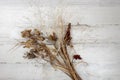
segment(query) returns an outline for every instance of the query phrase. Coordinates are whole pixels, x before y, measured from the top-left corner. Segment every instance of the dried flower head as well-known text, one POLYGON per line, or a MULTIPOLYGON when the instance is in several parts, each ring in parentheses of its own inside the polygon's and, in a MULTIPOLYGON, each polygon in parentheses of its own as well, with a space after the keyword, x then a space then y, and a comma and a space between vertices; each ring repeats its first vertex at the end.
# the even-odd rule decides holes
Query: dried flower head
POLYGON ((21 35, 23 38, 27 38, 31 36, 31 30, 25 30, 21 32, 23 34, 21 35))
POLYGON ((81 60, 82 59, 80 55, 76 54, 77 55, 73 55, 73 59, 77 60, 77 59, 81 60))

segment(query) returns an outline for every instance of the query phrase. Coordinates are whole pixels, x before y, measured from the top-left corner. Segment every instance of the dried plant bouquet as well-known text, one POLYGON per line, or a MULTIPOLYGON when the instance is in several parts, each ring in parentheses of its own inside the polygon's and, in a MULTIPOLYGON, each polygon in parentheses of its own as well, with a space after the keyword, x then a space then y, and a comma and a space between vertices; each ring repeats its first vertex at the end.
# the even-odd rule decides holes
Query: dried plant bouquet
POLYGON ((76 54, 72 56, 72 60, 70 55, 68 49, 68 47, 74 48, 73 47, 73 46, 71 42, 72 37, 71 36, 71 23, 70 23, 66 26, 68 27, 64 29, 64 33, 62 34, 61 32, 62 37, 60 39, 60 36, 57 36, 56 32, 51 32, 53 33, 47 36, 44 35, 40 30, 36 29, 32 30, 32 29, 22 31, 21 34, 22 38, 23 38, 26 40, 22 42, 21 43, 22 46, 23 44, 24 48, 28 48, 29 50, 24 57, 30 59, 36 59, 34 58, 42 59, 47 62, 50 63, 50 64, 53 68, 58 69, 62 71, 66 74, 73 80, 82 80, 82 79, 77 72, 74 66, 73 60, 78 60, 76 59, 80 60, 82 59, 80 55, 76 54), (48 44, 45 42, 46 40, 49 41, 50 44, 48 44), (52 48, 48 45, 52 45, 53 46, 52 48))

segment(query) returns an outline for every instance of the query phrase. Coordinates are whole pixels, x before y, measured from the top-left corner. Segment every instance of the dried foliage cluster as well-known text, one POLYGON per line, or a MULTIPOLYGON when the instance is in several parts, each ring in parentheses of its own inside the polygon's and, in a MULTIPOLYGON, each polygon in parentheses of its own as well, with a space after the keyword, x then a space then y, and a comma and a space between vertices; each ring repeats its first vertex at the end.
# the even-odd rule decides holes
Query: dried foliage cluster
MULTIPOLYGON (((71 23, 69 23, 65 31, 65 34, 63 36, 62 41, 59 41, 59 36, 57 36, 55 32, 54 32, 48 36, 44 36, 44 35, 41 31, 37 29, 31 30, 32 29, 22 31, 21 34, 22 37, 26 40, 20 43, 25 47, 23 48, 28 48, 29 50, 25 56, 25 58, 31 59, 40 58, 46 61, 51 64, 51 66, 62 71, 66 74, 73 80, 82 80, 80 76, 78 74, 74 67, 74 65, 71 59, 70 60, 70 55, 69 55, 67 47, 70 46, 68 47, 73 47, 72 43, 71 42, 72 37, 71 36, 71 23), (46 45, 45 40, 48 40, 53 47, 51 48, 47 43, 46 45), (60 42, 59 47, 55 46, 57 45, 55 44, 59 42, 59 44, 60 42)), ((78 55, 74 55, 73 54, 72 59, 77 59, 81 60, 82 58, 77 54, 78 55)))

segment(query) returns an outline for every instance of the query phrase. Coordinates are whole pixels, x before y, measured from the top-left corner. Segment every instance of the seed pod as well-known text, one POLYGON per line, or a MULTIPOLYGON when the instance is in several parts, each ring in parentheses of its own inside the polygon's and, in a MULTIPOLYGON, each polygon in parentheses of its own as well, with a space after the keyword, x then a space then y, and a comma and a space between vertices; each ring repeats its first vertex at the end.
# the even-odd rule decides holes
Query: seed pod
POLYGON ((73 55, 73 59, 77 60, 77 59, 81 60, 82 59, 80 55, 76 54, 77 55, 73 55))

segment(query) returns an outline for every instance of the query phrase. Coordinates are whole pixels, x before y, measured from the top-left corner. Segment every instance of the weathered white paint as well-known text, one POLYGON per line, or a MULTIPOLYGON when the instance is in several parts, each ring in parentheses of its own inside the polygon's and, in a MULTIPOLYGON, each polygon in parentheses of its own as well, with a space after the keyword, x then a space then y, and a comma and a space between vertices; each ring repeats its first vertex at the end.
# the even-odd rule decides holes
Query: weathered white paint
POLYGON ((26 50, 21 47, 18 48, 12 51, 8 51, 18 42, 14 40, 16 39, 20 39, 20 34, 19 32, 25 28, 31 28, 31 26, 35 27, 38 26, 38 27, 42 24, 47 26, 50 25, 54 24, 55 19, 57 15, 62 15, 66 24, 71 21, 72 25, 72 30, 73 42, 76 52, 80 54, 83 58, 84 61, 88 63, 88 65, 87 65, 83 63, 77 65, 76 68, 81 76, 83 77, 83 80, 119 80, 120 78, 120 69, 119 71, 120 63, 120 50, 119 52, 120 46, 120 34, 119 36, 120 28, 120 1, 118 0, 103 0, 105 1, 99 0, 55 0, 57 1, 51 0, 52 1, 46 0, 40 0, 35 1, 27 0, 26 1, 20 0, 10 0, 12 1, 6 0, 1 0, 0 3, 0 57, 0 80, 28 80, 26 79, 33 80, 69 80, 69 78, 61 72, 60 71, 56 71, 47 64, 42 65, 37 63, 36 61, 23 59, 23 55, 26 50), (33 4, 37 4, 36 8, 33 4), (31 6, 29 5, 32 4, 31 6))

